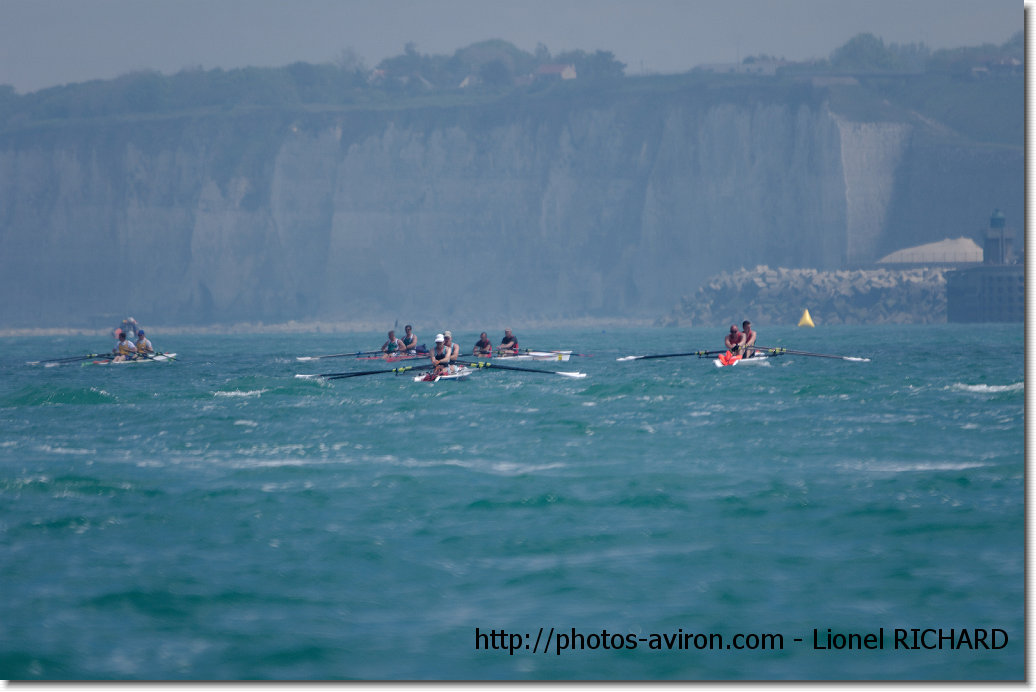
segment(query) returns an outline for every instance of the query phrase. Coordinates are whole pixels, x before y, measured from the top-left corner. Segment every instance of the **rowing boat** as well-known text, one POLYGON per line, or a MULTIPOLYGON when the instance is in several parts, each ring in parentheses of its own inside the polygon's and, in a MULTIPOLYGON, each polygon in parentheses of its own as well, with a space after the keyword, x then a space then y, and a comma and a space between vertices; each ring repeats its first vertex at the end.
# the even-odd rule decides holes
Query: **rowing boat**
POLYGON ((176 353, 157 353, 144 358, 133 358, 126 361, 116 361, 112 358, 107 358, 102 361, 94 361, 91 365, 100 366, 127 366, 140 365, 144 363, 162 363, 176 360, 176 353))
POLYGON ((471 369, 467 367, 459 367, 453 372, 438 375, 431 373, 427 373, 418 375, 413 378, 415 382, 437 382, 441 380, 463 379, 471 374, 471 369))
POLYGON ((477 358, 491 358, 503 360, 526 361, 552 361, 565 362, 569 361, 572 354, 572 350, 566 350, 562 351, 527 351, 516 354, 498 353, 491 356, 485 355, 476 355, 477 358))
POLYGON ((740 355, 733 355, 728 351, 712 361, 716 367, 730 367, 738 365, 744 366, 751 365, 770 366, 769 359, 775 357, 757 353, 754 357, 744 358, 740 355))

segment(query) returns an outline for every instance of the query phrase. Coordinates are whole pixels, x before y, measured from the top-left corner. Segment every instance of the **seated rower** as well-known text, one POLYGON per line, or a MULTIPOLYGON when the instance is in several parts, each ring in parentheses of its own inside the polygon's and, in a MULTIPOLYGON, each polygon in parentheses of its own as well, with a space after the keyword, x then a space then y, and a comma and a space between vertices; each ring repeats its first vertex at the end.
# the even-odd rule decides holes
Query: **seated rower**
POLYGON ((416 334, 413 333, 412 326, 408 324, 405 327, 405 334, 401 341, 408 354, 413 355, 417 354, 418 350, 417 339, 416 334))
POLYGON ((725 347, 733 354, 737 354, 741 349, 744 342, 744 336, 738 329, 736 325, 731 325, 729 333, 725 336, 724 343, 725 347))
POLYGON ((502 354, 511 355, 517 354, 519 349, 518 340, 513 334, 511 328, 504 329, 504 336, 498 348, 498 352, 502 354))
POLYGON ((742 350, 744 358, 749 358, 755 355, 757 349, 753 348, 758 334, 751 329, 751 322, 745 319, 742 326, 742 350))
POLYGON ((137 341, 135 345, 137 353, 140 355, 150 355, 156 353, 152 346, 151 342, 147 339, 143 330, 138 330, 137 335, 137 341))
POLYGON ((398 352, 407 350, 404 344, 400 339, 396 338, 394 330, 390 330, 388 333, 388 340, 382 345, 381 350, 386 356, 390 356, 394 355, 398 352))
POLYGON ((486 332, 481 332, 479 341, 475 345, 473 351, 473 355, 477 357, 488 357, 492 355, 493 347, 491 342, 488 337, 486 332))
POLYGON ((444 345, 449 355, 451 371, 455 371, 457 358, 459 357, 459 345, 452 340, 452 332, 448 330, 443 332, 444 338, 444 345))
POLYGON ((430 359, 433 366, 432 375, 442 375, 451 373, 450 364, 451 350, 446 347, 444 334, 437 334, 435 338, 435 345, 430 354, 430 359))
POLYGON ((123 331, 118 332, 118 342, 112 353, 116 354, 112 361, 115 362, 121 362, 136 359, 137 350, 134 344, 128 340, 126 333, 123 331))

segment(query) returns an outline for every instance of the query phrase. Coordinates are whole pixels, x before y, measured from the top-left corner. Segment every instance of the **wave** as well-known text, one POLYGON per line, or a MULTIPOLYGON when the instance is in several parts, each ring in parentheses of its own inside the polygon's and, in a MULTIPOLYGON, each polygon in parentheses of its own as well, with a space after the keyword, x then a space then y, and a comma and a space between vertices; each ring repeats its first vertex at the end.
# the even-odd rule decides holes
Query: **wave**
POLYGON ((1015 384, 1003 385, 971 384, 961 383, 955 383, 949 388, 956 391, 961 391, 984 394, 991 393, 998 393, 1024 391, 1024 382, 1013 383, 1015 384))
POLYGON ((17 407, 24 406, 42 406, 68 404, 101 404, 112 403, 116 401, 116 397, 106 390, 95 387, 81 388, 59 387, 54 388, 33 385, 25 387, 0 400, 0 405, 17 407))
POLYGON ((258 397, 271 390, 263 388, 263 389, 242 391, 238 390, 224 391, 219 391, 213 392, 213 395, 219 397, 258 397))

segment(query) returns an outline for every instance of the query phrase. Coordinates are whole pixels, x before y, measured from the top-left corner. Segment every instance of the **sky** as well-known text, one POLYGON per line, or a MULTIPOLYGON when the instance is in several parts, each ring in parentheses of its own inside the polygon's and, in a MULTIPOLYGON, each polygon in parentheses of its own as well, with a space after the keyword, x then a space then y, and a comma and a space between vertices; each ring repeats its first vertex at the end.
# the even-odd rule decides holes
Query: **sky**
POLYGON ((648 0, 0 0, 0 81, 23 93, 69 83, 112 78, 137 70, 156 70, 165 74, 194 69, 284 66, 296 62, 322 63, 333 61, 349 49, 371 68, 386 57, 398 56, 411 41, 420 54, 452 55, 457 49, 488 39, 502 39, 532 53, 541 42, 554 54, 573 49, 611 51, 626 67, 627 74, 684 72, 700 64, 735 62, 747 56, 763 54, 794 60, 825 57, 858 33, 870 32, 888 43, 924 43, 932 49, 1004 42, 1024 26, 1023 3, 1013 0, 648 0))

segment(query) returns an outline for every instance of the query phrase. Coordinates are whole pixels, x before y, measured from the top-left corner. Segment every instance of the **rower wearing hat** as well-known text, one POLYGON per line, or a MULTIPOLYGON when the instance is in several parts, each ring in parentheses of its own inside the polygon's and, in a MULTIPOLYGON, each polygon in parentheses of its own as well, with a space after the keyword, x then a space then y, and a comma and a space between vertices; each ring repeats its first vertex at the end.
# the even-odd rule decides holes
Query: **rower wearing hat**
POLYGON ((155 352, 150 341, 147 339, 143 330, 138 330, 137 333, 136 349, 139 354, 152 354, 155 352))
POLYGON ((444 346, 448 354, 450 365, 455 365, 457 359, 459 355, 459 345, 452 341, 452 332, 448 330, 443 332, 444 340, 444 346))
POLYGON ((430 359, 433 366, 433 374, 438 375, 449 373, 450 352, 445 345, 445 335, 441 333, 436 335, 435 340, 435 345, 430 355, 430 359))

